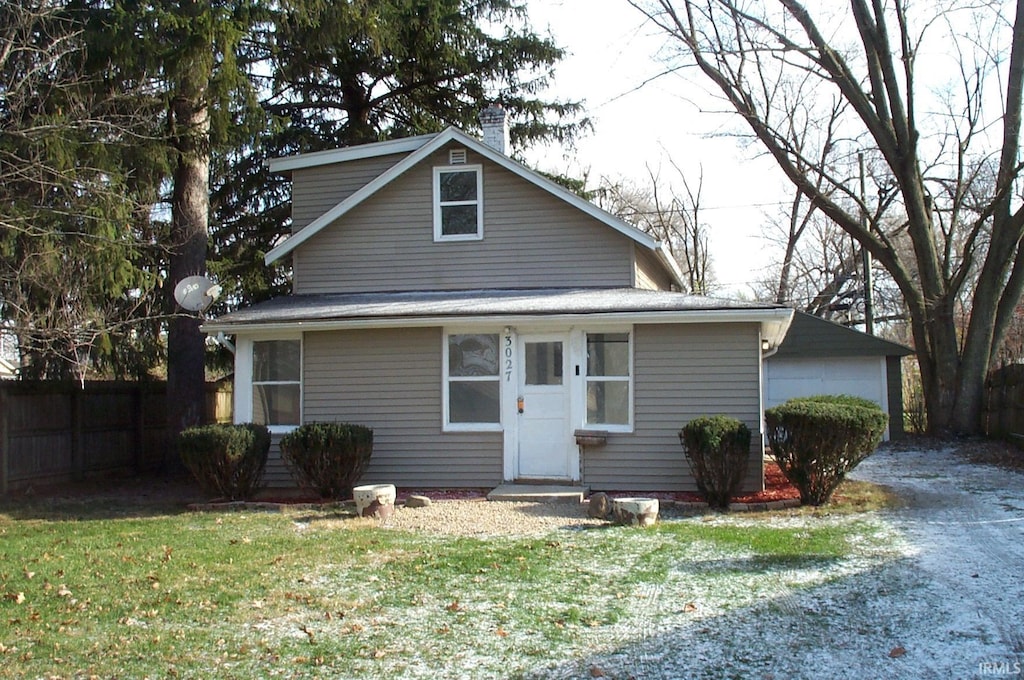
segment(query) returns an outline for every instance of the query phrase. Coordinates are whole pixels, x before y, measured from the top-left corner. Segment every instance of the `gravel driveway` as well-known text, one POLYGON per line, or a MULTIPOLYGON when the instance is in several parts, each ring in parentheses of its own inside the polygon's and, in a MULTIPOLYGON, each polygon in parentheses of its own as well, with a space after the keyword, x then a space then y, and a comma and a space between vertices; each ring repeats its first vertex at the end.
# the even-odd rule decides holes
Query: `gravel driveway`
MULTIPOLYGON (((668 592, 651 592, 646 604, 651 613, 639 637, 635 629, 624 634, 621 646, 560 669, 539 669, 533 677, 742 678, 780 680, 784 678, 959 678, 1024 677, 1024 540, 1024 474, 970 463, 950 449, 916 450, 886 448, 869 458, 850 477, 886 484, 906 500, 906 507, 873 515, 868 521, 881 523, 885 547, 868 551, 836 569, 825 569, 809 583, 795 585, 788 573, 767 574, 756 594, 738 593, 734 605, 709 606, 698 620, 678 617, 678 604, 668 592)), ((771 522, 830 521, 826 518, 792 518, 783 516, 771 522)), ((732 515, 721 518, 725 522, 766 521, 732 515)))

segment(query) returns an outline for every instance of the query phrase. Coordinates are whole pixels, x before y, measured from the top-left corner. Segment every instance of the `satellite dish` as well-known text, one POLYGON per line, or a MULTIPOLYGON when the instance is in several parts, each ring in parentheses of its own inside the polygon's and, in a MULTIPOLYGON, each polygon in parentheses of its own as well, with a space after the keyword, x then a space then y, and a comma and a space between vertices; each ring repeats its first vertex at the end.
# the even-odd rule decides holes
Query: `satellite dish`
POLYGON ((212 281, 204 276, 189 276, 179 282, 176 286, 174 292, 174 298, 183 309, 193 312, 205 311, 221 293, 221 286, 212 281))

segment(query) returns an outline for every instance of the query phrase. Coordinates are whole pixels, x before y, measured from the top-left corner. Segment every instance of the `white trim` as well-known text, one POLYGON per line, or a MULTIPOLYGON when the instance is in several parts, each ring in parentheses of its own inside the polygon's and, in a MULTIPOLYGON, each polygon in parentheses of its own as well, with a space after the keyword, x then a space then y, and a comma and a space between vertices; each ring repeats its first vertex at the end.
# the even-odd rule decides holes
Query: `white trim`
MULTIPOLYGON (((271 425, 267 427, 271 433, 280 434, 290 432, 303 422, 304 417, 305 375, 304 377, 305 345, 302 333, 293 331, 284 332, 272 331, 266 333, 254 334, 236 335, 235 371, 233 392, 234 422, 238 424, 252 422, 253 416, 253 404, 252 399, 254 383, 253 374, 254 342, 282 340, 298 340, 300 348, 299 385, 300 394, 299 409, 299 423, 294 425, 271 425)), ((293 380, 281 384, 294 384, 293 380)))
POLYGON ((467 165, 434 166, 432 174, 433 181, 432 192, 433 232, 434 242, 466 241, 483 240, 484 223, 483 214, 484 210, 483 199, 483 168, 480 164, 467 165), (467 173, 473 171, 476 181, 476 196, 475 200, 457 201, 442 201, 440 193, 441 189, 441 175, 445 173, 467 173), (472 234, 443 234, 443 206, 472 205, 476 207, 476 232, 472 234))
MULTIPOLYGON (((657 251, 661 246, 660 242, 644 232, 612 215, 590 202, 455 128, 451 127, 430 138, 400 161, 296 233, 288 237, 265 255, 265 263, 270 264, 289 253, 325 227, 348 212, 447 143, 453 141, 463 144, 467 148, 578 209, 652 251, 657 251)), ((362 157, 354 154, 361 146, 335 152, 344 160, 362 157), (342 152, 349 152, 352 157, 342 157, 342 152)), ((684 285, 677 266, 669 270, 680 287, 684 285)), ((322 163, 299 164, 295 167, 307 167, 322 163)), ((285 163, 283 159, 276 167, 283 167, 285 163)), ((327 159, 328 152, 322 152, 327 159)), ((325 162, 341 162, 334 160, 325 162)))
POLYGON ((387 155, 414 151, 430 141, 437 134, 429 134, 375 143, 366 144, 338 149, 334 149, 269 159, 266 164, 270 172, 282 172, 387 155))
POLYGON ((656 254, 665 267, 666 266, 680 288, 683 288, 684 275, 680 266, 675 258, 672 254, 667 243, 663 242, 658 242, 656 254))
POLYGON ((315 331, 366 328, 408 328, 468 326, 485 327, 518 326, 530 324, 545 326, 584 324, 588 327, 611 324, 674 323, 760 323, 763 336, 774 347, 781 343, 788 331, 793 314, 792 309, 782 307, 762 310, 740 309, 690 310, 647 312, 596 312, 573 314, 527 314, 507 315, 495 314, 453 318, 433 316, 385 317, 279 322, 251 322, 235 324, 218 324, 215 320, 203 324, 202 330, 207 333, 260 333, 315 331))
POLYGON ((514 347, 513 387, 515 394, 511 410, 515 416, 514 425, 507 429, 516 431, 515 448, 506 449, 506 455, 512 458, 511 465, 513 476, 507 479, 530 479, 530 475, 524 475, 520 468, 519 430, 523 427, 523 419, 518 412, 518 398, 524 395, 526 388, 526 367, 525 354, 526 344, 532 342, 562 342, 562 365, 563 373, 561 386, 564 410, 564 459, 566 467, 566 474, 564 478, 568 481, 578 481, 580 477, 579 452, 572 435, 576 423, 574 403, 578 385, 574 378, 572 367, 577 358, 573 353, 572 328, 565 328, 517 332, 514 347))
POLYGON ((469 329, 459 328, 444 328, 442 335, 442 372, 441 376, 442 386, 442 432, 495 432, 503 430, 504 415, 503 410, 504 404, 500 364, 497 376, 461 377, 456 380, 460 382, 469 382, 478 381, 483 382, 498 381, 499 389, 499 408, 498 413, 499 421, 495 423, 450 423, 450 400, 449 351, 449 338, 454 335, 478 334, 483 335, 498 335, 498 351, 500 352, 502 340, 500 330, 491 326, 486 328, 469 329))
POLYGON ((582 345, 583 349, 581 369, 583 408, 581 415, 582 426, 587 429, 600 430, 615 433, 633 433, 635 427, 634 406, 635 384, 634 354, 635 340, 634 327, 621 327, 609 329, 587 327, 582 329, 582 345), (586 350, 587 336, 593 334, 614 334, 624 332, 627 336, 628 366, 628 376, 593 376, 594 381, 601 382, 625 382, 628 386, 628 420, 626 424, 612 423, 588 423, 586 403, 588 388, 592 378, 589 374, 586 350))

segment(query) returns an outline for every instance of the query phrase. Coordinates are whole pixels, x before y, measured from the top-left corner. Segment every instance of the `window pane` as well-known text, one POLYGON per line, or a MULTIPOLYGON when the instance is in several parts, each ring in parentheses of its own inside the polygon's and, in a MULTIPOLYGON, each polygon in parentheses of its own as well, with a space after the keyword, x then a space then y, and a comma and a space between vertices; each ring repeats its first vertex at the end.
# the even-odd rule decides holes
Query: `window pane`
POLYGON ((299 340, 277 340, 275 341, 258 341, 253 343, 253 378, 254 382, 273 381, 300 381, 301 353, 301 344, 299 340))
POLYGON ((449 376, 457 377, 470 376, 498 376, 498 334, 479 334, 477 335, 449 335, 449 376))
POLYGON ((467 205, 441 206, 441 212, 442 219, 441 230, 442 235, 472 235, 478 233, 477 205, 467 205))
POLYGON ((300 425, 300 386, 295 383, 285 385, 253 385, 253 422, 265 425, 300 425))
POLYGON ((475 201, 477 197, 477 171, 460 171, 456 172, 440 172, 440 199, 442 203, 458 201, 475 201))
POLYGON ((499 384, 498 380, 476 381, 460 381, 454 380, 449 383, 449 422, 454 423, 500 423, 500 405, 499 384))
POLYGON ((587 386, 587 423, 592 424, 610 424, 629 425, 629 381, 590 381, 587 386))
POLYGON ((533 343, 527 342, 525 348, 526 374, 526 385, 561 385, 563 374, 562 342, 541 342, 533 343))
POLYGON ((587 376, 629 376, 629 333, 611 333, 609 334, 587 334, 587 353, 588 357, 587 376))

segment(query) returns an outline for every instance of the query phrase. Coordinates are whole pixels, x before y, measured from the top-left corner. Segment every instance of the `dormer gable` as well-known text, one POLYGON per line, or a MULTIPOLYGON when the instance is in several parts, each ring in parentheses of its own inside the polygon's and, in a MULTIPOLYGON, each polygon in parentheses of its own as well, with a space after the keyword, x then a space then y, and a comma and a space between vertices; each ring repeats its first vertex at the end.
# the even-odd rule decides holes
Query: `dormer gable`
POLYGON ((288 237, 266 254, 265 261, 269 264, 285 256, 329 225, 348 213, 449 143, 455 145, 494 163, 632 240, 638 246, 655 254, 660 262, 668 269, 675 284, 682 285, 682 274, 665 246, 649 235, 606 212, 593 204, 455 128, 450 127, 441 133, 272 160, 269 165, 271 171, 287 171, 391 154, 406 154, 386 170, 322 214, 300 231, 288 237))

